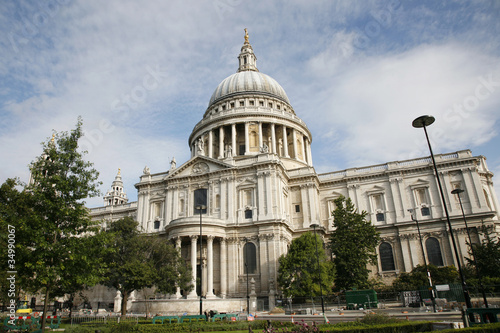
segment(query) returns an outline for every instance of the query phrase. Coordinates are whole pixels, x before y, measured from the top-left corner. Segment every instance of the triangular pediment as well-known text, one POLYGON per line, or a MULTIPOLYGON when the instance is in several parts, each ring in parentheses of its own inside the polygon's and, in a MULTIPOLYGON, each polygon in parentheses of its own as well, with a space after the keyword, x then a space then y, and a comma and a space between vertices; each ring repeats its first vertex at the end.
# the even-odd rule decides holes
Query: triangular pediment
POLYGON ((419 178, 417 180, 413 182, 410 186, 412 188, 424 187, 428 187, 430 183, 427 180, 419 178))
POLYGON ((166 179, 187 177, 192 176, 197 176, 206 174, 221 170, 233 168, 232 164, 225 163, 215 159, 210 158, 203 156, 195 156, 179 167, 174 170, 170 170, 168 175, 167 175, 166 179))
POLYGON ((374 185, 373 187, 366 191, 366 193, 370 194, 371 193, 378 193, 385 192, 386 189, 383 187, 378 185, 374 185))

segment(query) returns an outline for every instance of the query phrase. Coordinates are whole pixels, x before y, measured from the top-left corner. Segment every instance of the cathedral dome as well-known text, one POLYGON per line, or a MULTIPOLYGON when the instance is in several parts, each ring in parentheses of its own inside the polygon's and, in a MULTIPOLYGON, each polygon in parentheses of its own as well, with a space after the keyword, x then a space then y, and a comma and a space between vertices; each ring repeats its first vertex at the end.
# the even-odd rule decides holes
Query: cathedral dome
POLYGON ((209 103, 209 107, 223 98, 230 97, 240 94, 257 93, 277 98, 289 104, 290 104, 289 100, 284 90, 279 83, 268 75, 256 71, 252 71, 244 71, 238 72, 224 79, 217 87, 212 95, 209 103))
POLYGON ((238 57, 239 61, 239 67, 237 72, 223 80, 217 87, 211 97, 208 108, 219 101, 228 97, 232 97, 245 94, 254 93, 276 98, 290 105, 289 100, 284 90, 278 82, 269 76, 258 71, 256 64, 257 59, 249 42, 247 30, 245 28, 245 42, 238 57))

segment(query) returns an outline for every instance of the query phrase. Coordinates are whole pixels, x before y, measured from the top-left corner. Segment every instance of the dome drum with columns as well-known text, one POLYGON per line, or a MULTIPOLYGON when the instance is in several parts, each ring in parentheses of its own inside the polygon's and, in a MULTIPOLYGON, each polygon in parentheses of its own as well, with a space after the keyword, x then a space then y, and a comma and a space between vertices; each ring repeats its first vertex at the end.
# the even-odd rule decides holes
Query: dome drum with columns
MULTIPOLYGON (((326 241, 333 228, 331 213, 335 208, 334 200, 341 195, 351 198, 357 209, 368 211, 368 217, 381 233, 382 241, 378 249, 378 264, 371 267, 372 275, 389 283, 399 272, 409 272, 426 258, 430 262, 439 266, 455 264, 433 169, 428 157, 319 174, 314 171, 311 151, 312 135, 304 122, 296 115, 283 88, 273 79, 257 70, 255 55, 246 34, 238 59, 238 71, 222 81, 215 90, 201 121, 196 124, 188 140, 191 158, 178 167, 173 160, 169 170, 152 174, 147 166, 136 185, 138 202, 116 204, 123 187, 121 177, 116 179, 105 198, 106 207, 91 209, 94 219, 111 221, 126 215, 135 216, 143 232, 160 234, 176 245, 185 261, 191 264, 193 286, 201 274, 203 285, 187 294, 180 290, 174 295, 164 295, 165 299, 193 300, 193 308, 183 310, 194 313, 198 311, 197 298, 201 294, 214 301, 227 300, 226 305, 214 302, 212 309, 231 311, 235 303, 246 297, 247 275, 250 280, 257 305, 272 309, 279 294, 277 282, 278 258, 287 253, 290 241, 311 230, 312 223, 320 225, 318 231, 326 241), (424 240, 424 253, 416 240, 417 231, 409 209, 419 221, 424 240), (200 240, 200 216, 203 228, 200 240)), ((498 232, 498 201, 492 183, 492 175, 483 156, 473 156, 469 149, 435 156, 445 188, 452 224, 460 229, 463 221, 457 199, 449 191, 458 187, 465 189, 462 198, 470 227, 478 229, 483 224, 498 232)), ((457 233, 462 263, 468 253, 465 235, 457 233)), ((475 242, 483 237, 478 233, 475 242)))

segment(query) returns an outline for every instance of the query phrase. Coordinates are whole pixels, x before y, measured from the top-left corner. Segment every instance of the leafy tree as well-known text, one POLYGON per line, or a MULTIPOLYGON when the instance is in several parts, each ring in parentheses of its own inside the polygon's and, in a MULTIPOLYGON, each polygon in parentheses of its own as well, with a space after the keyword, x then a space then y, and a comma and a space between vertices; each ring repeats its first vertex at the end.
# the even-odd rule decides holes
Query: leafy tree
POLYGON ((298 238, 292 241, 288 253, 279 257, 278 283, 286 297, 311 296, 316 296, 320 295, 320 287, 318 283, 318 263, 316 253, 316 245, 317 245, 320 267, 321 283, 323 294, 328 294, 331 290, 334 275, 333 266, 326 256, 323 248, 323 244, 319 235, 315 236, 312 232, 307 232, 298 238))
POLYGON ((334 259, 334 264, 336 273, 335 278, 335 287, 339 290, 348 290, 354 288, 363 289, 370 287, 369 278, 370 271, 367 267, 368 263, 377 264, 376 247, 380 241, 380 237, 374 226, 370 222, 366 220, 367 213, 364 211, 358 213, 355 208, 350 199, 341 196, 334 201, 336 208, 332 214, 334 219, 333 223, 334 229, 330 239, 330 246, 334 259))
MULTIPOLYGON (((424 285, 427 289, 428 284, 427 271, 424 265, 418 265, 409 273, 405 272, 400 274, 392 283, 393 290, 398 291, 417 290, 424 285)), ((433 285, 456 283, 459 281, 459 274, 455 266, 450 266, 438 267, 429 263, 428 267, 431 274, 433 285)))
MULTIPOLYGON (((16 244, 15 251, 16 270, 18 275, 16 281, 24 291, 45 293, 44 311, 47 315, 47 306, 50 298, 74 291, 96 283, 99 279, 102 263, 97 252, 101 248, 99 244, 101 240, 98 225, 91 220, 84 199, 98 195, 98 172, 92 168, 92 163, 83 160, 83 154, 78 151, 78 141, 82 135, 82 122, 79 118, 75 129, 70 132, 54 133, 53 139, 43 144, 43 155, 30 164, 31 180, 28 186, 15 180, 7 180, 1 187, 0 211, 4 234, 5 223, 14 227, 16 244)), ((42 330, 45 325, 45 315, 42 321, 42 330)))
POLYGON ((142 235, 138 229, 138 223, 130 217, 125 217, 112 223, 107 231, 113 240, 109 246, 112 250, 105 258, 108 268, 105 279, 103 283, 120 291, 122 295, 121 311, 122 316, 126 316, 126 306, 129 295, 134 291, 155 286, 159 292, 174 293, 178 287, 187 291, 192 290, 190 268, 170 242, 157 236, 142 235))
POLYGON ((474 243, 473 246, 475 258, 475 262, 474 262, 471 251, 469 249, 470 258, 466 258, 470 267, 479 270, 481 277, 500 277, 500 238, 493 236, 489 228, 483 227, 482 229, 484 233, 484 238, 481 244, 474 243))

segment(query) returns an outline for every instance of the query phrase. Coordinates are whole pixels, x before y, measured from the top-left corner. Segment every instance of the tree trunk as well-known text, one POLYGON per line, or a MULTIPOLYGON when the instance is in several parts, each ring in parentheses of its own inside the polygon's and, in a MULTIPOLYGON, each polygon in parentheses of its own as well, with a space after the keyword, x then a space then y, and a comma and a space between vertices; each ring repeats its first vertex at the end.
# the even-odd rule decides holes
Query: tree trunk
POLYGON ((47 312, 48 308, 49 288, 47 286, 45 292, 44 306, 42 315, 41 332, 44 332, 45 327, 46 323, 47 312))
POLYGON ((122 293, 121 310, 121 319, 125 319, 127 311, 127 307, 128 297, 129 294, 128 291, 121 291, 122 293))

